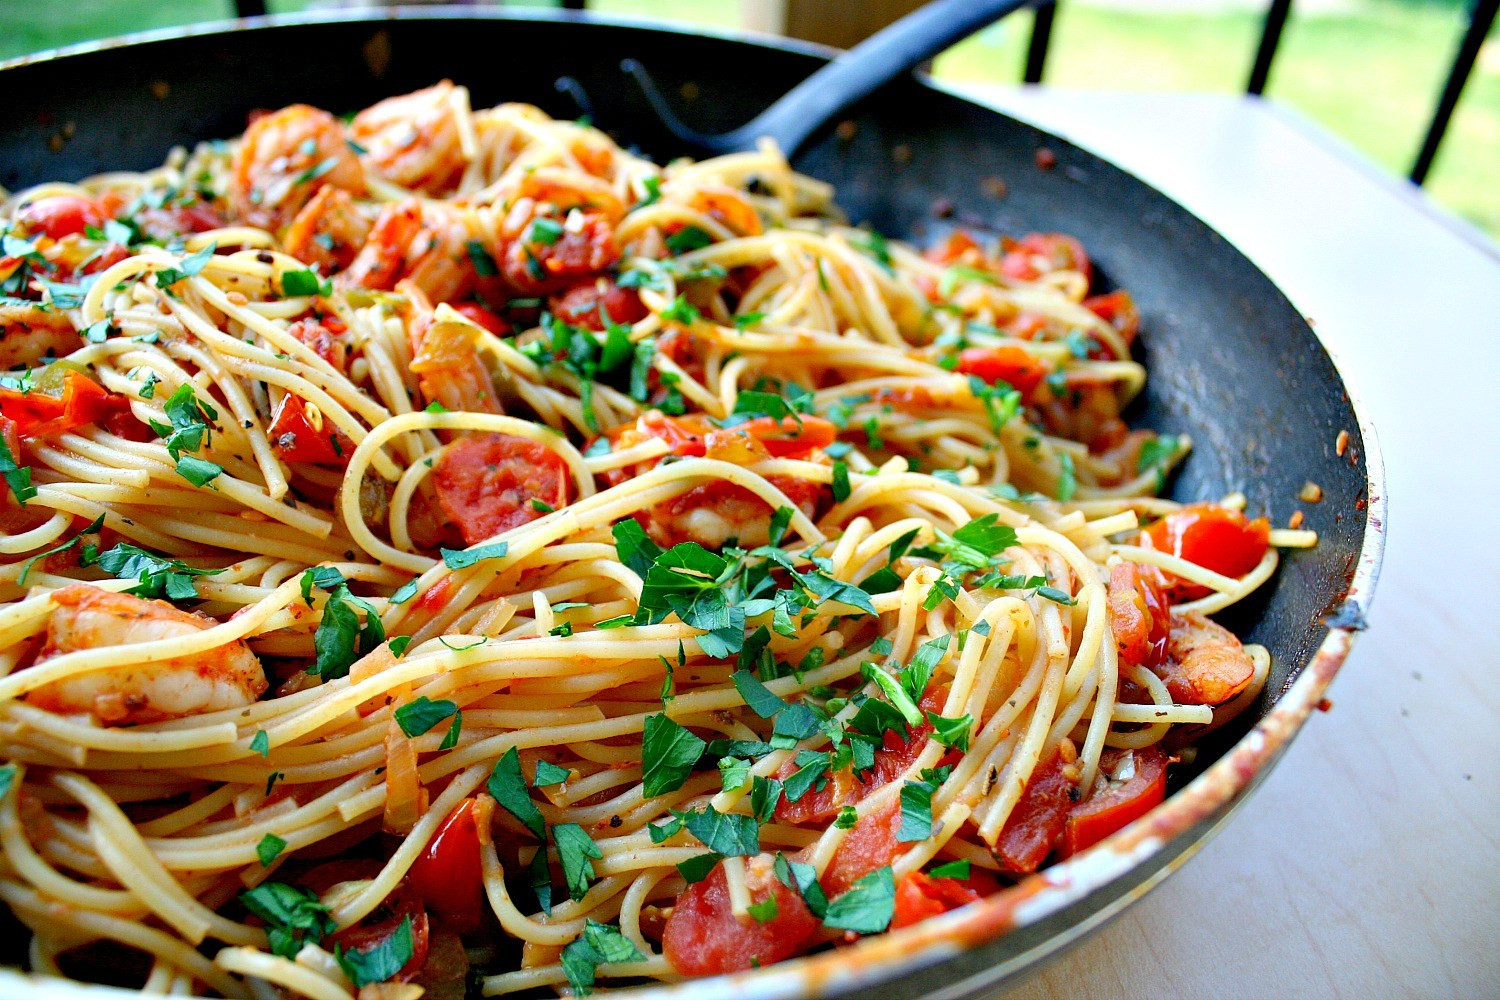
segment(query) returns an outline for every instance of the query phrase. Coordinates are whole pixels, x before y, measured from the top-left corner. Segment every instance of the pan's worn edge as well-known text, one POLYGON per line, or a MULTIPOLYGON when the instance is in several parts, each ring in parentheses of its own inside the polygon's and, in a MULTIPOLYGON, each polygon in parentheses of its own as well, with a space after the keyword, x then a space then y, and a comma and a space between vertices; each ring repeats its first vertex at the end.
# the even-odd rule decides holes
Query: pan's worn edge
MULTIPOLYGON (((1079 855, 1031 876, 1011 888, 953 912, 898 931, 864 939, 850 947, 780 963, 764 969, 637 990, 633 995, 656 998, 679 997, 692 990, 753 1000, 830 994, 889 984, 1056 915, 1133 872, 1182 838, 1194 837, 1140 881, 1034 946, 999 958, 996 963, 954 984, 925 983, 922 994, 952 998, 996 985, 1071 944, 1142 896, 1193 856, 1243 802, 1295 737, 1351 651, 1356 634, 1363 629, 1383 555, 1387 512, 1383 460, 1374 428, 1327 345, 1313 332, 1343 384, 1360 431, 1367 486, 1364 531, 1358 558, 1344 602, 1328 620, 1330 631, 1296 679, 1254 728, 1188 785, 1144 817, 1079 855)), ((242 29, 335 23, 467 19, 596 23, 753 43, 826 58, 838 54, 836 49, 754 32, 674 25, 645 19, 554 10, 505 10, 441 6, 276 15, 155 30, 55 49, 0 62, 0 71, 42 61, 156 41, 230 34, 242 29)), ((137 994, 0 968, 0 994, 47 1000, 87 1000, 137 994)), ((970 95, 924 78, 928 86, 1002 116, 970 95)), ((1098 154, 1091 153, 1152 191, 1156 188, 1098 154)), ((1076 144, 1038 128, 1065 146, 1076 144)))

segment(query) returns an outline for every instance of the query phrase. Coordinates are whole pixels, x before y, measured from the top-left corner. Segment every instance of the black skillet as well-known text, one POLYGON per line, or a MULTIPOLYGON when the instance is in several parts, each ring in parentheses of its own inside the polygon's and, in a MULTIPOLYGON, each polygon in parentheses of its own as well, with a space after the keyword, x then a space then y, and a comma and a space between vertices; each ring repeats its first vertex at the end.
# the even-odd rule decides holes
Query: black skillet
MULTIPOLYGON (((1029 910, 1003 900, 928 928, 738 978, 735 995, 958 995, 992 988, 1068 944, 1137 897, 1190 855, 1273 764, 1338 667, 1363 619, 1379 562, 1384 497, 1377 454, 1334 365, 1304 319, 1267 278, 1220 236, 1145 183, 1063 140, 904 75, 878 90, 844 116, 854 127, 822 127, 803 143, 795 167, 834 184, 850 218, 921 243, 955 223, 1001 233, 1059 230, 1083 240, 1106 286, 1127 286, 1141 305, 1147 391, 1128 417, 1132 423, 1191 436, 1196 447, 1169 490, 1178 500, 1213 498, 1238 489, 1277 525, 1299 508, 1322 539, 1315 549, 1288 554, 1274 583, 1221 619, 1274 656, 1272 677, 1259 704, 1207 745, 1177 783, 1185 788, 1144 823, 1151 836, 1125 834, 1025 887, 1029 910), (1323 487, 1321 504, 1298 504, 1297 493, 1308 480, 1323 487)), ((674 113, 705 134, 727 132, 748 121, 826 62, 831 52, 799 43, 683 31, 560 13, 517 16, 465 8, 268 19, 160 33, 0 65, 7 101, 0 105, 0 183, 12 190, 38 182, 159 165, 169 147, 241 132, 250 111, 302 101, 342 112, 449 77, 470 87, 476 108, 509 100, 529 101, 562 118, 588 111, 599 125, 660 157, 696 151, 670 132, 619 65, 630 58, 646 69, 674 113), (565 74, 588 107, 555 84, 565 74)), ((796 122, 785 123, 787 145, 799 145, 796 122)))

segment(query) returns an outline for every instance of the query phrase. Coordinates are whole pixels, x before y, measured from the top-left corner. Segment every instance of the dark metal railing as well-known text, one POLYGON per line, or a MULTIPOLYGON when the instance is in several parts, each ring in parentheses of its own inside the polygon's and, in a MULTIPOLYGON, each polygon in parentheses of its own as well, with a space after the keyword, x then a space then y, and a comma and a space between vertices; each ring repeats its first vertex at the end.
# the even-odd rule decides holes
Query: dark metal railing
MULTIPOLYGON (((1472 71, 1482 44, 1494 24, 1500 0, 1469 0, 1468 24, 1454 57, 1422 144, 1409 174, 1411 181, 1420 185, 1425 181, 1472 71)), ((1246 89, 1249 95, 1261 96, 1266 89, 1285 26, 1292 10, 1293 0, 1270 0, 1246 89)), ((1040 0, 1036 7, 1023 74, 1024 83, 1034 84, 1042 82, 1059 0, 1040 0)), ((266 14, 266 0, 231 0, 239 17, 266 14)), ((558 0, 564 9, 583 10, 587 5, 586 0, 558 0)))

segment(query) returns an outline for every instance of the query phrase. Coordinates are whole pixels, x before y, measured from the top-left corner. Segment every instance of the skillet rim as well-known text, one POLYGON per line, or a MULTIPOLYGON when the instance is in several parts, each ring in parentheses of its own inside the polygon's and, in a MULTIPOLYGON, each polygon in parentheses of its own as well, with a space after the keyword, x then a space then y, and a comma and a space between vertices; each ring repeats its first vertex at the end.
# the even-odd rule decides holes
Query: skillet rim
MULTIPOLYGON (((756 1000, 865 991, 878 987, 898 995, 964 996, 1014 980, 1078 941, 1148 892, 1192 857, 1244 802, 1286 750, 1348 656, 1358 632, 1363 631, 1383 555, 1387 518, 1384 464, 1376 432, 1359 394, 1351 387, 1334 353, 1304 317, 1306 331, 1331 362, 1362 440, 1366 507, 1361 542, 1345 599, 1327 621, 1330 630, 1290 684, 1252 728, 1187 785, 1141 819, 1084 852, 1034 874, 998 894, 908 928, 861 940, 854 946, 790 960, 763 969, 637 988, 632 995, 655 998, 681 997, 688 991, 712 986, 713 993, 756 1000), (1039 940, 945 985, 916 979, 968 953, 1003 952, 1006 937, 1024 928, 1045 929, 1039 940)), ((838 49, 754 31, 661 22, 646 18, 563 10, 438 6, 305 12, 223 20, 156 29, 65 46, 0 61, 0 71, 149 43, 306 25, 471 20, 594 24, 695 37, 703 36, 827 59, 838 49)), ((920 74, 918 84, 983 111, 1037 130, 1058 148, 1076 151, 1116 169, 1218 237, 1295 310, 1286 293, 1236 244, 1149 183, 1097 153, 920 74)), ((131 996, 135 993, 0 968, 0 986, 11 982, 35 1000, 73 996, 131 996)))

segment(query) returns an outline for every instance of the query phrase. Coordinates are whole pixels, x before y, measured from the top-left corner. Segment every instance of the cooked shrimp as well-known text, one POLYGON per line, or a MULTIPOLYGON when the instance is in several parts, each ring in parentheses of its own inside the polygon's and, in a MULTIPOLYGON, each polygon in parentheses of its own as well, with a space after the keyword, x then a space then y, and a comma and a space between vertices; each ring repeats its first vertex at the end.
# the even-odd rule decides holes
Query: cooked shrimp
POLYGON ((297 214, 287 231, 283 243, 285 251, 308 265, 320 265, 325 275, 347 268, 352 263, 370 235, 373 223, 360 210, 348 191, 332 186, 324 186, 297 214))
MULTIPOLYGON (((789 418, 781 422, 765 416, 728 428, 718 429, 699 413, 673 418, 652 409, 632 423, 615 428, 607 434, 615 450, 629 448, 653 437, 667 442, 676 456, 708 458, 748 466, 769 458, 788 458, 825 464, 830 461, 822 448, 832 443, 837 431, 831 423, 816 417, 803 418, 800 425, 789 418)), ((723 480, 709 480, 635 515, 652 539, 667 547, 689 540, 710 548, 718 548, 732 540, 749 547, 768 543, 773 510, 760 497, 740 485, 723 480)), ((828 485, 793 476, 773 474, 765 478, 809 518, 815 518, 831 496, 828 485)), ((605 481, 613 487, 649 469, 649 464, 605 473, 605 481)))
POLYGON ((330 113, 305 105, 293 105, 257 118, 246 131, 233 159, 233 174, 229 193, 232 206, 242 221, 273 231, 290 221, 319 189, 330 184, 360 195, 365 189, 363 170, 353 150, 346 144, 344 126, 330 113))
POLYGON ((456 99, 458 91, 450 81, 444 80, 438 84, 409 94, 386 99, 359 113, 350 125, 351 139, 365 150, 360 159, 370 172, 401 186, 439 196, 451 190, 457 183, 467 164, 460 137, 456 99))
POLYGON ((1181 703, 1213 705, 1222 704, 1243 691, 1253 678, 1255 665, 1237 637, 1231 632, 1197 612, 1172 615, 1166 660, 1157 670, 1173 698, 1181 703))
POLYGON ((376 290, 393 290, 400 281, 407 280, 436 303, 459 299, 472 285, 475 274, 468 252, 469 228, 460 214, 433 204, 425 205, 415 198, 386 205, 362 249, 341 277, 341 284, 376 290))
POLYGON ((48 357, 62 357, 80 348, 83 342, 68 317, 60 312, 25 305, 0 305, 0 369, 13 369, 32 366, 48 357))
MULTIPOLYGON (((252 704, 267 689, 267 680, 258 659, 241 640, 189 656, 138 665, 126 665, 62 679, 33 691, 26 699, 34 706, 57 713, 91 713, 101 724, 116 725, 153 722, 252 704)), ((78 650, 124 646, 190 635, 213 626, 212 620, 178 610, 167 603, 110 592, 85 584, 72 584, 52 594, 54 608, 39 661, 78 650)))
POLYGON ((412 303, 407 325, 413 359, 410 368, 418 377, 419 390, 428 402, 436 402, 449 410, 486 413, 503 413, 490 372, 481 360, 477 347, 482 330, 455 310, 443 309, 435 313, 430 302, 419 288, 403 282, 401 289, 412 303))
POLYGON ((708 216, 740 236, 760 235, 764 227, 756 210, 742 194, 727 186, 712 185, 693 188, 685 202, 688 206, 708 216))

